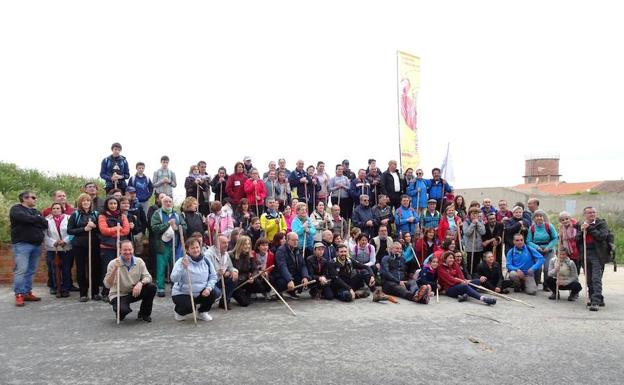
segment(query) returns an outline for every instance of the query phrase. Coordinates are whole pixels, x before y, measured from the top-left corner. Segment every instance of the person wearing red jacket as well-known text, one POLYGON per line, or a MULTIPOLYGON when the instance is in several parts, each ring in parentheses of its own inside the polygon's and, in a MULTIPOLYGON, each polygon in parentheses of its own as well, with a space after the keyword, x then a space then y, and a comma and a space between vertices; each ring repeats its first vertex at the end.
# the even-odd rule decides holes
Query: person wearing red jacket
POLYGON ((248 179, 244 172, 244 166, 242 162, 237 162, 234 167, 235 172, 228 177, 226 184, 226 195, 230 198, 230 202, 235 209, 240 203, 240 200, 245 197, 244 185, 246 180, 248 179))
MULTIPOLYGON (((119 202, 115 197, 108 197, 104 203, 105 211, 98 216, 98 227, 100 234, 100 270, 102 282, 106 274, 109 263, 117 257, 117 229, 119 228, 120 241, 125 240, 130 232, 130 226, 126 215, 121 213, 119 202)), ((104 287, 101 294, 104 301, 108 301, 109 288, 104 287)))
POLYGON ((250 178, 245 181, 244 186, 244 190, 246 194, 247 199, 250 205, 249 210, 253 213, 259 218, 264 211, 264 201, 267 195, 265 185, 263 181, 259 179, 259 174, 258 170, 254 168, 250 173, 250 178))
POLYGON ((424 237, 420 237, 416 240, 415 249, 416 254, 421 267, 424 260, 430 255, 439 250, 439 246, 434 238, 435 236, 435 228, 429 228, 424 230, 424 237))
POLYGON ((438 267, 438 282, 449 297, 457 298, 459 302, 464 302, 470 297, 478 300, 488 305, 492 305, 496 304, 496 299, 494 298, 483 296, 470 286, 467 284, 471 281, 466 280, 459 266, 455 262, 453 252, 450 251, 443 254, 442 259, 443 263, 438 267))
POLYGON ((443 242, 446 238, 447 232, 450 230, 453 235, 453 239, 457 242, 459 242, 458 230, 462 227, 462 220, 455 212, 455 208, 454 204, 449 204, 445 210, 445 214, 441 218, 439 222, 437 233, 437 238, 439 242, 443 242))

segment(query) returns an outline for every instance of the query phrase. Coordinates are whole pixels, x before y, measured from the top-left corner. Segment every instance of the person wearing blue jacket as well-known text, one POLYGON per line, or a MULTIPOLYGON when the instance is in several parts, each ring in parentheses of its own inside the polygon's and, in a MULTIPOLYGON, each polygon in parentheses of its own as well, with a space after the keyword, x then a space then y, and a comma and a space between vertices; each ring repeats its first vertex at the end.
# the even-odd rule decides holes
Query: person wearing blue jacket
POLYGON ((311 219, 308 216, 307 206, 304 202, 299 202, 296 207, 296 211, 297 217, 292 221, 291 226, 292 231, 298 235, 298 246, 301 250, 304 258, 307 256, 312 254, 312 249, 316 233, 316 229, 313 224, 311 219))
POLYGON ((515 234, 513 238, 514 247, 507 252, 506 266, 511 280, 514 287, 514 291, 519 292, 524 289, 525 293, 529 295, 536 295, 537 289, 534 273, 543 265, 544 259, 542 255, 536 250, 525 244, 523 234, 515 234))
POLYGON ((172 290, 172 299, 175 305, 174 312, 174 316, 176 320, 181 321, 185 319, 185 315, 193 313, 190 294, 191 290, 193 296, 195 305, 199 305, 197 318, 206 321, 212 320, 212 317, 208 313, 215 301, 221 294, 220 290, 215 286, 217 279, 216 271, 209 258, 204 257, 201 252, 201 238, 192 237, 187 240, 185 244, 187 251, 185 257, 178 259, 173 267, 170 278, 173 285, 172 290), (191 276, 191 280, 189 283, 189 271, 191 276))
POLYGON ((298 248, 298 236, 295 232, 287 233, 287 243, 281 246, 276 250, 275 261, 275 267, 272 272, 272 276, 276 290, 280 292, 287 291, 290 296, 295 298, 299 297, 293 290, 296 285, 308 283, 310 276, 304 259, 298 248))
POLYGON ((103 159, 101 163, 100 176, 105 182, 105 189, 107 193, 114 188, 122 189, 122 194, 125 194, 126 185, 126 181, 130 176, 129 167, 126 158, 119 154, 121 153, 122 147, 120 143, 113 143, 111 147, 112 154, 109 156, 103 159))
POLYGON ((144 213, 147 213, 149 209, 149 200, 153 194, 154 190, 153 184, 150 178, 144 174, 145 168, 145 164, 142 162, 136 162, 136 174, 129 179, 127 185, 129 187, 133 187, 136 192, 136 197, 143 209, 144 213))
POLYGON ((371 185, 368 181, 366 177, 366 172, 363 168, 358 171, 358 176, 352 180, 351 179, 350 185, 349 194, 353 202, 360 202, 360 195, 367 195, 370 201, 375 201, 374 192, 371 188, 371 185))
MULTIPOLYGON (((551 258, 553 257, 558 244, 558 238, 557 231, 554 226, 546 221, 546 213, 541 210, 536 210, 532 216, 533 224, 530 225, 527 237, 527 244, 541 253, 544 258, 543 269, 541 267, 536 272, 536 281, 538 284, 543 282, 545 283, 548 277, 548 268, 551 258), (543 280, 541 279, 542 271, 543 270, 543 280)), ((548 286, 544 283, 543 288, 544 291, 549 291, 548 286)))
POLYGON ((410 206, 410 199, 408 195, 403 195, 401 198, 401 205, 395 212, 395 221, 400 238, 402 234, 409 233, 413 238, 415 235, 417 226, 419 222, 419 218, 416 211, 410 206))
POLYGON ((441 178, 441 169, 437 168, 432 169, 432 174, 433 178, 429 180, 429 184, 428 191, 429 199, 435 199, 437 203, 436 204, 436 208, 441 211, 442 209, 441 205, 443 204, 445 193, 452 193, 452 188, 445 180, 441 178))
POLYGON ((416 169, 416 178, 409 185, 407 189, 407 193, 411 198, 411 204, 414 209, 420 214, 427 207, 428 195, 428 191, 430 187, 430 181, 423 178, 424 173, 422 169, 416 169))
POLYGON ((375 217, 373 209, 370 206, 370 197, 367 195, 360 195, 359 200, 360 204, 354 209, 352 218, 353 226, 357 227, 361 229, 362 233, 366 234, 369 238, 373 238, 377 232, 378 222, 375 217))

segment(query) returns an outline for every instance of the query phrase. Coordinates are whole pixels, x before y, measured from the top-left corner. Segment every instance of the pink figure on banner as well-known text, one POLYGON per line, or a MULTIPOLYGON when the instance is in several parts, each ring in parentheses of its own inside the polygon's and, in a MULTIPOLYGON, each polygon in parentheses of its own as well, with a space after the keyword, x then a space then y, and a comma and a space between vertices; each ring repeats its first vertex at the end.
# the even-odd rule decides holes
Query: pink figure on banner
POLYGON ((416 120, 417 116, 416 105, 416 92, 414 92, 410 95, 411 84, 408 78, 403 78, 400 82, 400 88, 401 92, 400 101, 401 114, 404 120, 407 125, 412 131, 416 132, 416 120))

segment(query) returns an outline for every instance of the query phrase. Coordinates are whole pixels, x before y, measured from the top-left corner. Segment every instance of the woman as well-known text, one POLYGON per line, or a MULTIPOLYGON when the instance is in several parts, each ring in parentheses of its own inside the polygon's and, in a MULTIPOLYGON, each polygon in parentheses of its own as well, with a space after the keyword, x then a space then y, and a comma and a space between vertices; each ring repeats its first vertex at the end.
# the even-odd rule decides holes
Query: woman
POLYGON ((234 218, 224 210, 222 208, 221 202, 217 201, 212 202, 210 207, 211 213, 207 216, 205 221, 207 228, 207 243, 211 246, 215 244, 215 235, 222 234, 229 238, 234 228, 234 218))
POLYGON ((264 230, 262 229, 260 219, 256 217, 254 217, 251 221, 250 225, 246 231, 245 230, 245 235, 247 235, 251 240, 251 244, 255 244, 256 241, 262 237, 266 237, 264 230))
POLYGON ((429 263, 424 265, 420 271, 417 277, 417 283, 418 287, 422 286, 427 285, 429 289, 433 294, 439 286, 437 270, 439 266, 438 257, 433 256, 430 260, 429 263))
POLYGON ((573 218, 565 210, 559 214, 559 223, 560 221, 559 233, 561 238, 560 241, 563 247, 565 247, 569 255, 567 256, 575 263, 578 273, 581 264, 579 256, 579 251, 576 242, 577 230, 576 225, 577 221, 573 218))
POLYGON ((483 296, 470 286, 467 284, 471 281, 466 280, 460 268, 455 262, 454 256, 452 252, 447 252, 442 257, 443 264, 438 269, 438 281, 448 297, 457 298, 459 302, 463 302, 467 300, 471 297, 488 305, 492 305, 496 304, 496 299, 489 297, 483 296))
POLYGON ((299 202, 296 207, 296 217, 292 222, 292 231, 298 234, 298 246, 302 251, 303 256, 305 261, 305 257, 311 255, 313 250, 312 247, 314 242, 314 238, 316 234, 316 230, 308 216, 307 204, 303 202, 299 202))
POLYGON ((466 252, 469 257, 468 267, 471 274, 473 274, 483 255, 483 243, 482 238, 486 231, 484 223, 479 219, 481 211, 474 207, 469 210, 469 219, 463 222, 463 240, 466 252))
MULTIPOLYGON (((284 217, 287 227, 287 232, 293 231, 292 230, 292 222, 296 216, 296 212, 295 214, 291 207, 292 206, 286 206, 284 209, 284 217)), ((294 199, 295 202, 298 199, 294 199)))
POLYGON ((215 199, 223 203, 223 199, 228 197, 226 190, 226 187, 228 178, 225 167, 219 167, 217 175, 212 180, 210 184, 211 188, 215 195, 215 199))
MULTIPOLYGON (((100 280, 102 283, 107 270, 108 264, 117 257, 117 235, 119 230, 119 241, 127 239, 130 232, 130 228, 127 216, 122 214, 119 205, 119 201, 113 197, 108 197, 104 202, 105 211, 98 216, 98 227, 101 235, 100 240, 100 280)), ((108 302, 109 289, 105 287, 102 290, 102 294, 103 301, 108 302)))
POLYGON ((513 241, 513 236, 518 233, 522 234, 526 240, 529 224, 523 217, 523 208, 519 206, 514 206, 512 210, 512 218, 504 222, 504 234, 505 250, 512 250, 514 246, 513 241))
POLYGON ((412 168, 407 168, 404 174, 404 178, 406 182, 406 185, 408 185, 412 183, 415 180, 414 171, 412 168))
POLYGON ((244 166, 242 162, 237 162, 234 167, 235 173, 228 178, 226 184, 226 195, 230 198, 230 202, 234 208, 238 207, 242 199, 246 196, 244 188, 245 183, 248 178, 244 172, 244 166))
MULTIPOLYGON (((545 282, 548 277, 548 268, 551 258, 553 257, 559 241, 557 232, 554 226, 546 221, 546 213, 541 210, 536 210, 533 214, 533 224, 529 228, 527 239, 527 244, 535 249, 543 255, 544 259, 543 265, 536 274, 536 282, 538 283, 545 282), (543 269, 543 280, 541 280, 541 273, 543 269)), ((548 291, 547 285, 543 285, 543 291, 548 291)))
POLYGON ((344 175, 344 166, 338 165, 336 168, 336 175, 330 179, 329 185, 329 189, 332 205, 339 205, 342 216, 347 220, 351 218, 353 207, 353 202, 349 194, 350 182, 347 176, 344 175))
POLYGON ((279 191, 277 194, 277 200, 279 204, 279 210, 282 211, 285 209, 285 206, 291 204, 291 188, 285 172, 286 171, 278 171, 276 188, 279 187, 279 191))
POLYGON ((570 293, 567 299, 569 301, 575 301, 578 297, 578 293, 583 289, 578 279, 578 272, 575 264, 569 257, 569 251, 565 247, 559 248, 559 255, 551 260, 548 267, 548 277, 545 283, 549 288, 552 293, 549 299, 552 300, 558 299, 556 295, 557 287, 559 291, 564 290, 570 290, 570 293))
POLYGON ((272 199, 277 200, 280 193, 280 187, 278 183, 277 175, 275 170, 270 170, 267 176, 264 180, 266 194, 265 203, 264 201, 265 206, 268 206, 268 202, 272 199))
POLYGON ((64 298, 69 297, 69 293, 71 286, 70 278, 72 261, 70 251, 72 247, 67 229, 69 216, 64 213, 63 206, 59 203, 53 203, 50 208, 51 212, 46 218, 48 223, 48 227, 44 235, 44 241, 47 251, 47 256, 46 260, 49 271, 53 271, 52 278, 52 287, 51 294, 56 294, 57 298, 64 298))
MULTIPOLYGON (((309 165, 306 170, 307 178, 310 183, 307 188, 307 194, 306 200, 308 207, 308 211, 309 213, 314 210, 314 206, 318 196, 318 194, 321 189, 321 187, 316 178, 315 173, 316 171, 314 165, 309 165)), ((298 195, 301 199, 301 195, 298 190, 298 195)), ((305 194, 305 190, 301 193, 305 194)))
POLYGON ((253 216, 249 208, 248 200, 246 198, 242 198, 239 205, 236 209, 234 216, 234 226, 239 227, 243 229, 247 229, 250 224, 252 216, 253 216))
MULTIPOLYGON (((263 237, 257 240, 252 254, 252 258, 259 272, 264 271, 274 266, 274 254, 269 247, 269 240, 263 237)), ((260 277, 257 277, 256 280, 258 287, 262 287, 262 293, 266 300, 270 300, 269 294, 271 290, 267 283, 260 277)), ((267 280, 270 274, 270 270, 262 274, 267 280)))
POLYGON ((208 211, 207 210, 207 203, 205 197, 204 192, 209 192, 210 187, 208 179, 201 176, 200 170, 198 165, 192 165, 190 168, 190 174, 186 177, 184 186, 186 191, 186 197, 194 197, 198 203, 198 210, 200 206, 204 208, 204 212, 208 211))
POLYGON ((333 230, 333 223, 331 215, 325 210, 325 204, 323 201, 319 201, 316 206, 316 210, 312 214, 310 218, 312 221, 312 223, 316 230, 316 234, 314 237, 314 242, 322 242, 322 232, 325 230, 333 230))
POLYGON ((198 232, 202 234, 205 232, 204 219, 201 213, 197 211, 198 209, 198 202, 196 198, 192 196, 187 196, 183 202, 181 208, 182 213, 181 214, 187 224, 187 227, 185 233, 185 239, 189 239, 193 233, 198 232))
POLYGON ((234 284, 237 286, 245 282, 248 282, 245 286, 233 292, 232 296, 241 307, 246 307, 250 304, 251 294, 264 292, 264 288, 251 277, 258 272, 258 267, 251 256, 251 240, 248 236, 242 235, 239 238, 233 250, 228 252, 232 260, 234 268, 238 270, 238 281, 234 284))
POLYGON ((424 237, 419 237, 416 242, 415 249, 416 254, 419 261, 422 266, 424 260, 429 256, 439 250, 439 247, 435 239, 435 228, 429 228, 424 230, 424 237))
POLYGON ((459 216, 455 214, 455 209, 454 204, 449 204, 445 210, 445 214, 441 218, 438 227, 437 238, 440 243, 444 241, 447 237, 447 233, 450 232, 452 239, 459 241, 459 229, 462 224, 462 220, 459 216))
POLYGON ((228 250, 232 250, 235 246, 240 236, 244 234, 242 229, 238 227, 235 227, 232 231, 230 235, 230 240, 228 244, 228 250))
POLYGON ((88 302, 88 294, 89 285, 91 290, 91 298, 98 301, 102 299, 99 293, 99 289, 100 283, 98 277, 100 277, 99 233, 97 229, 98 216, 96 212, 92 210, 92 199, 88 194, 84 193, 78 197, 76 210, 69 218, 67 229, 68 234, 73 237, 71 241, 73 254, 76 261, 76 271, 80 294, 80 302, 88 302), (89 270, 89 255, 91 258, 91 276, 87 277, 89 270), (89 242, 89 233, 91 237, 91 242, 89 242))
POLYGON ((376 258, 375 259, 376 254, 375 247, 369 243, 369 237, 364 233, 360 233, 355 239, 355 244, 351 250, 351 254, 353 259, 372 268, 375 266, 376 258))
POLYGON ((273 254, 275 254, 278 248, 286 243, 285 233, 276 233, 274 237, 272 243, 271 241, 270 250, 273 254))
POLYGON ((512 285, 510 280, 503 280, 501 265, 496 261, 492 252, 488 251, 484 253, 483 260, 477 267, 473 282, 490 290, 500 293, 507 294, 508 292, 507 288, 511 287, 512 285))
POLYGON ((462 195, 457 195, 454 200, 454 205, 456 212, 457 216, 459 216, 462 220, 462 221, 466 218, 467 214, 467 210, 466 208, 465 201, 462 195))
POLYGON ((253 168, 250 173, 250 178, 245 181, 244 186, 244 190, 246 194, 247 200, 249 204, 249 210, 258 218, 264 211, 264 201, 267 195, 265 185, 259 177, 259 173, 257 169, 253 168))
POLYGON ((341 234, 337 233, 334 233, 333 240, 333 244, 336 249, 337 249, 338 246, 344 243, 344 241, 341 234))
POLYGON ((135 244, 134 236, 143 232, 144 230, 140 219, 137 211, 130 211, 131 204, 129 197, 124 196, 119 199, 121 213, 127 217, 129 224, 130 232, 127 238, 132 241, 133 245, 135 244))
POLYGON ((317 194, 317 202, 323 202, 327 206, 329 194, 329 180, 330 180, 329 176, 325 171, 325 163, 321 161, 317 162, 316 172, 314 176, 320 189, 317 194))
POLYGON ((407 184, 407 194, 410 195, 412 208, 416 210, 419 215, 425 210, 427 206, 428 196, 427 192, 430 186, 429 180, 423 178, 424 173, 422 169, 416 169, 416 177, 411 182, 407 184))
POLYGON ((191 291, 193 296, 195 306, 199 306, 197 310, 197 318, 204 321, 211 321, 212 317, 208 313, 216 299, 221 295, 219 288, 215 287, 217 280, 216 270, 208 258, 204 258, 201 252, 201 242, 199 238, 192 237, 185 241, 185 247, 187 251, 185 257, 178 259, 173 268, 170 277, 172 284, 172 299, 174 303, 174 318, 178 321, 183 321, 186 315, 191 314, 193 310, 191 299, 191 291), (189 283, 189 272, 191 279, 189 283))
POLYGON ((407 276, 409 277, 412 274, 418 269, 419 265, 414 254, 414 250, 412 246, 412 238, 410 233, 403 233, 400 241, 402 244, 403 256, 405 263, 407 276))

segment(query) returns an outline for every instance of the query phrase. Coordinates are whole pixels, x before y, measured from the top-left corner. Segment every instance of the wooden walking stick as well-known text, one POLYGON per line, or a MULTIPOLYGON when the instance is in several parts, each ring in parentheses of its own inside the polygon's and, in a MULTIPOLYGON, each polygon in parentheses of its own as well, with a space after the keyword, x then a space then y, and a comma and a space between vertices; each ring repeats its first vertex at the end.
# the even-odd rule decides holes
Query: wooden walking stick
POLYGON ((439 303, 439 290, 436 284, 436 303, 439 303))
POLYGON ((532 308, 535 308, 535 306, 526 302, 510 297, 501 293, 496 292, 479 285, 476 285, 468 281, 468 285, 469 285, 477 289, 479 289, 491 294, 505 299, 508 301, 512 301, 520 303, 532 308))
POLYGON ((303 285, 303 283, 295 286, 291 291, 293 291, 305 286, 308 286, 317 282, 316 280, 312 280, 303 285))
POLYGON ((257 196, 258 198, 257 191, 257 186, 258 185, 254 184, 254 202, 256 210, 256 216, 257 218, 261 217, 259 216, 258 201, 257 196))
POLYGON ((199 211, 199 199, 200 191, 200 187, 197 183, 196 188, 197 186, 197 198, 196 196, 197 202, 198 204, 196 212, 197 211, 199 211))
MULTIPOLYGON (((269 271, 273 269, 274 267, 274 265, 271 266, 252 276, 251 279, 255 280, 257 278, 264 273, 269 271)), ((233 289, 232 293, 233 292, 244 286, 248 283, 248 280, 247 280, 245 281, 233 289)))
POLYGON ((475 223, 474 231, 473 232, 472 249, 470 261, 470 271, 471 277, 473 274, 474 257, 475 249, 476 237, 477 227, 475 223))
MULTIPOLYGON (((117 267, 116 282, 117 296, 116 301, 117 305, 116 320, 118 326, 120 323, 120 270, 121 266, 117 267)), ((117 250, 117 258, 121 263, 120 248, 120 227, 118 223, 117 230, 116 248, 117 250)))
MULTIPOLYGON (((194 298, 193 294, 192 279, 191 273, 189 267, 186 268, 189 287, 189 293, 192 309, 193 318, 195 326, 197 326, 197 312, 195 306, 194 298)), ((182 227, 180 225, 178 228, 184 256, 190 264, 190 261, 188 255, 186 255, 185 242, 183 231, 182 227)))
MULTIPOLYGON (((414 255, 414 257, 418 265, 418 268, 421 269, 422 269, 420 262, 419 262, 417 254, 416 254, 414 249, 412 245, 410 243, 410 247, 412 251, 412 252, 414 255)), ((424 260, 424 254, 423 256, 423 262, 424 260)), ((424 243, 424 240, 423 241, 424 243)))
POLYGON ((587 253, 586 230, 583 230, 583 245, 584 273, 586 281, 586 307, 590 304, 589 289, 589 279, 587 269, 587 253))
POLYGON ((54 277, 55 283, 54 287, 55 286, 57 290, 56 298, 60 298, 62 293, 61 294, 62 287, 61 283, 62 279, 62 275, 61 271, 62 261, 58 253, 58 248, 59 247, 55 246, 55 251, 53 263, 52 263, 54 271, 54 277))
POLYGON ((507 273, 506 262, 505 243, 505 230, 503 227, 502 240, 502 246, 501 265, 501 269, 503 276, 504 277, 505 277, 507 273))
POLYGON ((268 279, 267 279, 263 276, 261 276, 262 278, 268 285, 283 303, 290 311, 295 317, 297 315, 294 310, 290 307, 282 297, 278 291, 272 286, 268 279))
POLYGON ((92 231, 88 231, 88 275, 88 288, 87 297, 91 296, 92 278, 92 231))

